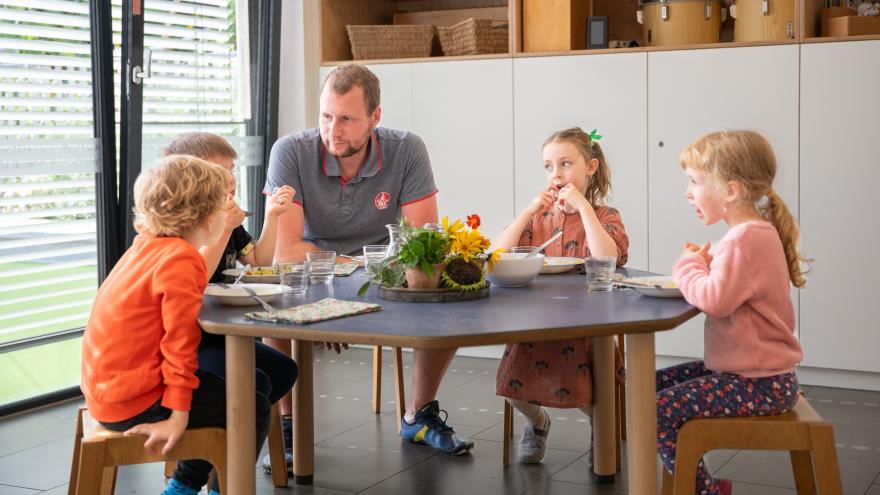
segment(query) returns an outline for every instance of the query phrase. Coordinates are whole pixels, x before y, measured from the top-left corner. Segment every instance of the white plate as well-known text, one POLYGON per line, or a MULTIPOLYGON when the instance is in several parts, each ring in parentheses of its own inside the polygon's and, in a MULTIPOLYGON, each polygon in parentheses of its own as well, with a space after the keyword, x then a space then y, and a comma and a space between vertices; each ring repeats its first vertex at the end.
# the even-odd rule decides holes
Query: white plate
POLYGON ((268 302, 272 302, 285 293, 291 290, 286 286, 271 284, 245 283, 247 284, 230 285, 227 287, 212 284, 207 287, 205 291, 205 295, 213 298, 222 304, 236 306, 248 306, 260 304, 250 296, 242 287, 244 285, 251 289, 259 296, 268 302))
POLYGON ((572 257, 546 257, 540 273, 545 274, 563 273, 579 265, 583 265, 584 261, 582 258, 572 257))
POLYGON ((682 294, 671 276, 646 276, 644 277, 634 277, 622 279, 619 283, 632 288, 642 294, 653 297, 668 298, 683 298, 682 294))
MULTIPOLYGON (((241 280, 241 282, 250 283, 279 284, 280 280, 277 272, 270 275, 245 275, 241 280)), ((236 278, 241 274, 243 268, 234 268, 221 271, 223 275, 236 278)), ((247 271, 253 271, 258 268, 271 270, 275 271, 273 267, 252 267, 247 271)))

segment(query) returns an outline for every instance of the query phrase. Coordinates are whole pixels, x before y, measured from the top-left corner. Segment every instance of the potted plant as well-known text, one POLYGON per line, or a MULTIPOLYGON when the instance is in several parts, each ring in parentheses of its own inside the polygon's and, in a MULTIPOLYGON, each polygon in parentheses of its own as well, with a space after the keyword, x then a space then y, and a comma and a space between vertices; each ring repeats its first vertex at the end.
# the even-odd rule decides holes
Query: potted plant
POLYGON ((405 268, 405 275, 408 287, 412 289, 430 289, 439 287, 440 277, 445 266, 444 262, 448 253, 449 240, 446 232, 439 232, 434 230, 403 225, 403 240, 398 260, 405 268))
POLYGON ((479 232, 480 218, 477 214, 467 215, 465 225, 458 219, 450 225, 447 217, 443 217, 443 227, 449 239, 449 252, 446 259, 446 267, 441 277, 442 286, 463 291, 469 291, 481 289, 485 286, 485 275, 484 264, 490 273, 502 250, 488 251, 491 242, 479 232))

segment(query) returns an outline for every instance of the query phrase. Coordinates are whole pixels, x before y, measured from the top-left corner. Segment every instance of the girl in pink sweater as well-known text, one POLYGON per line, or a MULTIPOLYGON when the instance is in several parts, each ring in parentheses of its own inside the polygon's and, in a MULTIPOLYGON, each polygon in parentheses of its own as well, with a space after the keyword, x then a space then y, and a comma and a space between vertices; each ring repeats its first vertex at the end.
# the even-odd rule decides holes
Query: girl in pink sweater
MULTIPOLYGON (((795 316, 790 294, 791 284, 800 288, 806 284, 800 265, 804 259, 797 250, 799 231, 795 220, 772 186, 777 166, 772 146, 763 135, 750 131, 725 131, 705 135, 682 151, 681 164, 688 178, 687 198, 704 224, 710 225, 723 220, 730 229, 710 255, 708 242, 702 246, 688 243, 674 267, 674 275, 686 300, 706 313, 704 359, 657 371, 658 407, 658 448, 665 467, 673 473, 678 431, 688 419, 699 417, 724 417, 780 414, 792 408, 798 400, 798 383, 793 369, 802 360, 802 351, 795 334, 795 316)), ((697 475, 697 494, 730 494, 733 486, 729 480, 713 480, 701 460, 697 475)))

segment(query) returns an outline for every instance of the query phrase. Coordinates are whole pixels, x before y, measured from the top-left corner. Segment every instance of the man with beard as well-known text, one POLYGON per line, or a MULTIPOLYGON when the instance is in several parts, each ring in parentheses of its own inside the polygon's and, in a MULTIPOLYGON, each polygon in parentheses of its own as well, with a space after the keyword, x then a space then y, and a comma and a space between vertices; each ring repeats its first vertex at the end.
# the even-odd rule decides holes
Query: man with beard
MULTIPOLYGON (((308 251, 327 250, 348 255, 359 254, 363 245, 388 243, 387 224, 394 224, 402 217, 415 226, 437 222, 436 188, 427 151, 422 139, 411 132, 377 127, 381 116, 379 80, 368 68, 356 64, 339 66, 327 76, 321 91, 319 128, 294 133, 279 139, 272 148, 264 193, 271 193, 274 188, 289 184, 296 192, 292 209, 278 218, 276 259, 303 259, 308 251)), ((405 415, 401 420, 401 436, 408 440, 429 445, 451 455, 466 454, 473 446, 473 442, 461 438, 441 419, 439 405, 435 398, 441 381, 455 353, 455 349, 433 350, 415 349, 413 355, 413 380, 405 415)), ((289 340, 265 339, 275 348, 289 352, 289 340)), ((282 402, 282 412, 289 414, 290 400, 282 402)))

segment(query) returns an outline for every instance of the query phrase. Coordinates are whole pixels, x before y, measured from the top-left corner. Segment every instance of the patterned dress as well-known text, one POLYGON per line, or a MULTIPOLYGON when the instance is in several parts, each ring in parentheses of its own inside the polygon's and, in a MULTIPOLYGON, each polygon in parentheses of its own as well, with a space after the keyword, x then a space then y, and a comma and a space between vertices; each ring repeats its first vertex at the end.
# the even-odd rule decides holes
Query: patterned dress
MULTIPOLYGON (((496 394, 506 397, 554 408, 576 408, 592 405, 592 338, 531 343, 507 344, 496 377, 496 394)), ((519 245, 538 245, 550 237, 558 229, 563 229, 563 235, 544 250, 546 256, 566 256, 583 258, 590 255, 583 223, 579 214, 565 214, 552 206, 537 213, 524 230, 519 241, 519 245)), ((629 241, 619 213, 615 208, 600 206, 594 210, 600 222, 616 244, 619 254, 617 264, 622 267, 626 263, 629 241)), ((623 362, 618 351, 615 355, 619 379, 622 374, 623 362)))

